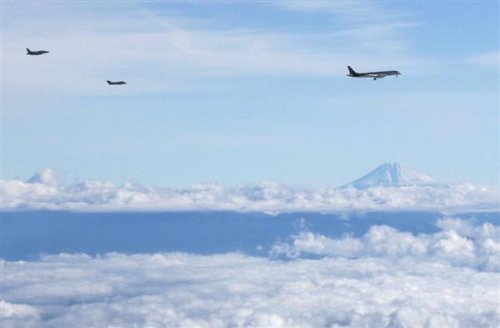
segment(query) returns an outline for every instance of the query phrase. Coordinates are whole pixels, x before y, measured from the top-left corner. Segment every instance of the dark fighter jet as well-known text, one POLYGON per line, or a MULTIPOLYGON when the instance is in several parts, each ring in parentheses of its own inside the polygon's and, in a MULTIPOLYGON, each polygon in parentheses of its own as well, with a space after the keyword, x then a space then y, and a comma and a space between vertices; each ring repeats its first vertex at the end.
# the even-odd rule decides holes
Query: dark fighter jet
POLYGON ((107 80, 108 85, 123 85, 127 83, 123 81, 115 81, 115 82, 107 80))
POLYGON ((26 56, 27 55, 42 55, 48 53, 49 53, 49 51, 43 50, 36 51, 32 51, 28 48, 26 48, 27 52, 26 56))
POLYGON ((386 76, 397 76, 402 74, 398 71, 394 70, 390 71, 385 71, 369 72, 359 73, 355 71, 349 65, 348 67, 349 73, 347 76, 359 78, 373 78, 374 81, 378 78, 383 78, 386 76))

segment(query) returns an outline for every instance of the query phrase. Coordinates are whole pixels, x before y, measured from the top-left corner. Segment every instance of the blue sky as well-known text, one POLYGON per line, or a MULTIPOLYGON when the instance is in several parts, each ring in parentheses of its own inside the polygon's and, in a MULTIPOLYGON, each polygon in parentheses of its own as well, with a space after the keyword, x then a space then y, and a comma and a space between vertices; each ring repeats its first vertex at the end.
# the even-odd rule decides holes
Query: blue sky
POLYGON ((45 167, 51 167, 66 173, 67 179, 95 178, 120 182, 128 180, 153 185, 184 186, 200 181, 213 181, 226 185, 252 183, 267 180, 302 186, 329 186, 343 184, 360 176, 383 162, 400 161, 445 182, 499 183, 499 6, 497 1, 468 2, 328 1, 262 1, 258 2, 194 1, 185 2, 145 1, 112 1, 106 2, 54 1, 2 2, 2 164, 3 178, 26 178, 45 167), (399 69, 403 76, 376 80, 347 78, 346 64, 358 70, 399 69), (25 56, 25 47, 51 50, 50 55, 35 57, 25 56), (107 87, 106 79, 129 81, 127 87, 107 87))

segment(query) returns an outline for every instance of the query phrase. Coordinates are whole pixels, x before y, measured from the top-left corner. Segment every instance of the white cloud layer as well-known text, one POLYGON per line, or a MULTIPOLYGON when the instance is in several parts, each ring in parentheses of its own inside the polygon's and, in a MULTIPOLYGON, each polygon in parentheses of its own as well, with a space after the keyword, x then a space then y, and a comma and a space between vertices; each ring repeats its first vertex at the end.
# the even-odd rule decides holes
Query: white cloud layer
POLYGON ((90 180, 67 186, 59 185, 52 170, 47 169, 27 181, 15 180, 3 180, 0 185, 2 196, 2 209, 52 209, 85 210, 201 210, 281 211, 302 210, 306 211, 369 210, 395 210, 408 209, 431 210, 487 210, 498 209, 500 202, 500 188, 469 184, 404 186, 396 187, 375 187, 363 189, 347 188, 329 188, 314 190, 291 188, 272 182, 265 182, 252 186, 226 187, 211 183, 197 184, 185 189, 151 188, 128 183, 117 185, 111 182, 90 180))
POLYGON ((498 256, 500 229, 490 224, 475 226, 460 220, 446 219, 440 221, 441 232, 425 236, 400 232, 385 226, 376 226, 360 239, 344 238, 336 240, 316 235, 298 235, 289 246, 295 259, 284 261, 232 253, 206 256, 177 253, 137 254, 129 255, 114 253, 93 257, 83 254, 63 254, 45 257, 37 261, 1 262, 3 273, 2 327, 283 327, 496 327, 500 321, 498 302, 500 280, 498 256), (299 258, 300 254, 327 254, 317 259, 299 258))
POLYGON ((488 223, 478 226, 473 226, 467 221, 449 218, 438 221, 438 225, 443 231, 433 234, 421 234, 416 236, 409 232, 401 232, 389 226, 372 226, 368 232, 361 238, 354 238, 350 236, 346 236, 340 239, 335 239, 311 232, 303 231, 292 237, 290 242, 279 242, 274 245, 271 253, 275 256, 284 255, 290 258, 295 258, 305 255, 330 256, 339 256, 351 258, 366 257, 380 257, 398 259, 407 256, 422 259, 432 259, 438 262, 445 262, 455 265, 490 271, 500 271, 500 227, 488 223))

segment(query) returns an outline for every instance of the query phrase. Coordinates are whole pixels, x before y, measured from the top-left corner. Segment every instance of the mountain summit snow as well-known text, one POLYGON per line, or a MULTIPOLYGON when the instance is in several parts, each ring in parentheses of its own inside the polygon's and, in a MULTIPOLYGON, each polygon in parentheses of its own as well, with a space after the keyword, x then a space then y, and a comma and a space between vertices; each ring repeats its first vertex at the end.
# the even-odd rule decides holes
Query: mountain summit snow
POLYGON ((434 179, 429 176, 419 172, 411 168, 404 166, 399 163, 386 163, 381 165, 366 175, 344 186, 349 186, 361 189, 362 188, 366 188, 380 186, 391 186, 414 185, 431 184, 435 183, 434 179))

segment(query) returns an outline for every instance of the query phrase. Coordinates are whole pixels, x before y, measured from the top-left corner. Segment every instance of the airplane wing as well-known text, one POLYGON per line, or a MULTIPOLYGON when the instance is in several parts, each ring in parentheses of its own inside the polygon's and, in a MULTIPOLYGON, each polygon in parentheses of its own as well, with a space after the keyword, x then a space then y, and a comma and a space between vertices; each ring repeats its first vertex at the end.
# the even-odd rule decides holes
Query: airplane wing
POLYGON ((387 75, 385 74, 375 73, 371 73, 367 75, 374 78, 383 78, 387 75))

